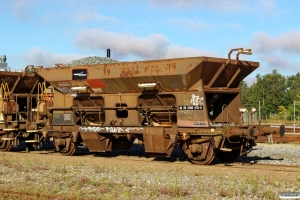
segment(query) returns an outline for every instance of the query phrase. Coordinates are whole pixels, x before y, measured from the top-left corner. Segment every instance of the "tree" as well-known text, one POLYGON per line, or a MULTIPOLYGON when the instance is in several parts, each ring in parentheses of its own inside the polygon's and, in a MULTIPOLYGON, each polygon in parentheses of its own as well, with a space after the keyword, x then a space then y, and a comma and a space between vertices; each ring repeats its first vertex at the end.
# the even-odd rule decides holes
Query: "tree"
MULTIPOLYGON (((277 70, 273 70, 272 73, 261 76, 260 74, 256 74, 256 82, 250 87, 245 95, 242 94, 243 101, 250 107, 258 107, 259 101, 261 108, 261 114, 262 118, 263 118, 271 113, 277 112, 278 107, 282 105, 286 109, 291 102, 288 96, 287 91, 288 91, 286 77, 280 74, 279 74, 277 70)), ((300 80, 299 83, 300 86, 300 80)))
POLYGON ((242 103, 243 107, 247 108, 251 107, 251 103, 252 103, 250 99, 248 98, 249 94, 249 88, 246 82, 245 81, 241 81, 240 84, 241 93, 242 103))
MULTIPOLYGON (((295 98, 295 116, 297 119, 299 115, 300 117, 300 94, 299 92, 295 98)), ((294 117, 294 102, 290 103, 292 104, 289 104, 288 108, 288 112, 291 117, 292 115, 291 119, 295 118, 294 117)))
POLYGON ((286 120, 288 116, 288 112, 286 108, 283 106, 279 106, 278 109, 278 114, 280 118, 281 119, 286 120))

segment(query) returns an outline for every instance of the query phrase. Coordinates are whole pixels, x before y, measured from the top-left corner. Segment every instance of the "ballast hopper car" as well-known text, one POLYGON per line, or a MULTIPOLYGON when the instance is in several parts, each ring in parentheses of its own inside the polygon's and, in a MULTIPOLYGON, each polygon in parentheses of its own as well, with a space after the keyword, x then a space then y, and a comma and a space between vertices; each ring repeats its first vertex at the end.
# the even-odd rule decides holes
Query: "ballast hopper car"
MULTIPOLYGON (((239 49, 236 60, 231 60, 229 54, 227 59, 204 57, 196 57, 146 61, 88 65, 68 67, 64 66, 52 68, 35 68, 35 73, 54 87, 54 97, 53 106, 48 108, 52 116, 49 126, 43 131, 57 133, 56 142, 57 148, 62 147, 72 150, 82 140, 90 152, 108 152, 114 149, 129 149, 135 139, 139 144, 144 145, 145 151, 151 155, 163 155, 170 156, 175 146, 179 145, 193 163, 200 164, 209 164, 216 156, 224 162, 231 162, 255 145, 255 139, 258 135, 279 134, 284 135, 284 127, 275 128, 265 125, 250 123, 245 124, 242 117, 245 110, 242 106, 239 84, 244 78, 259 66, 258 62, 243 61, 238 59, 238 54, 243 53, 243 49, 239 49)), ((250 115, 254 115, 254 110, 250 115)))
MULTIPOLYGON (((262 135, 277 134, 284 135, 285 130, 284 126, 277 127, 251 122, 244 123, 243 115, 246 110, 242 107, 239 83, 259 66, 258 62, 238 60, 238 54, 247 52, 237 48, 238 52, 235 60, 230 59, 230 53, 228 59, 207 57, 193 57, 157 60, 74 66, 58 65, 52 68, 30 67, 24 73, 28 76, 38 80, 31 92, 37 95, 36 105, 38 115, 35 120, 31 120, 25 128, 30 127, 30 130, 38 132, 33 141, 40 141, 40 138, 52 138, 56 150, 66 155, 72 155, 79 144, 84 143, 90 152, 109 152, 115 149, 129 149, 135 141, 144 147, 146 153, 155 156, 159 155, 170 156, 175 146, 179 146, 193 164, 209 164, 216 157, 225 162, 232 162, 241 155, 249 151, 255 144, 256 137, 262 135)), ((255 108, 249 111, 252 120, 255 113, 255 108)), ((28 97, 28 102, 32 99, 28 97)), ((5 133, 9 132, 3 129, 5 133)))

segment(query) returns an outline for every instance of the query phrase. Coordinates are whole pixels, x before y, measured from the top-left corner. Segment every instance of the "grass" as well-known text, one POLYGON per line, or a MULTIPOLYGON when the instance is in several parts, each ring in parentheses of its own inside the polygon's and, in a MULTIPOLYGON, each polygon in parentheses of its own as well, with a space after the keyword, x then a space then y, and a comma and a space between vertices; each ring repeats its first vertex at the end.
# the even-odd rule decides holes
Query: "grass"
POLYGON ((278 193, 283 191, 288 192, 299 192, 300 184, 300 170, 292 181, 287 180, 283 181, 274 176, 267 175, 261 176, 250 172, 247 174, 237 176, 233 175, 229 172, 219 173, 203 173, 200 171, 192 172, 189 174, 184 173, 183 167, 174 163, 169 163, 166 167, 173 164, 176 165, 175 170, 162 171, 150 171, 146 168, 137 170, 134 168, 128 168, 120 166, 105 166, 104 163, 91 166, 87 166, 82 162, 75 162, 64 165, 57 165, 54 163, 46 163, 25 155, 23 158, 8 156, 8 153, 0 153, 0 199, 52 199, 92 199, 198 199, 220 199, 224 198, 247 199, 255 197, 262 199, 278 199, 278 193))

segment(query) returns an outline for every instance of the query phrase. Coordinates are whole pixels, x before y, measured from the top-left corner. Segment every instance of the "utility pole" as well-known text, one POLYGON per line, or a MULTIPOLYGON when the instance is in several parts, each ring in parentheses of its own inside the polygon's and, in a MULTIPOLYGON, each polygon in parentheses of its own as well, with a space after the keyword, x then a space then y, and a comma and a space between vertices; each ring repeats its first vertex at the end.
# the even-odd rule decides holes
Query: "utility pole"
POLYGON ((260 109, 260 100, 259 103, 259 120, 261 120, 260 109))
POLYGON ((295 105, 296 101, 294 101, 294 134, 295 132, 295 105))

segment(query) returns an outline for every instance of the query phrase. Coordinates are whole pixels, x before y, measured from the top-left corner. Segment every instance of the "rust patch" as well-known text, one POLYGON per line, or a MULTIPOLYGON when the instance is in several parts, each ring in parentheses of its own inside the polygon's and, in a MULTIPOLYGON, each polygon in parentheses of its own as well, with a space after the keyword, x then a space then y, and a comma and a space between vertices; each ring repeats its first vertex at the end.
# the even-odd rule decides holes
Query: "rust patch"
POLYGON ((133 66, 130 70, 130 68, 122 68, 121 72, 120 77, 131 77, 139 74, 138 68, 136 69, 135 70, 133 66))
POLYGON ((154 73, 159 74, 160 70, 159 66, 151 66, 151 74, 156 74, 154 73))
POLYGON ((87 82, 91 88, 106 88, 107 86, 99 79, 88 79, 87 82))
POLYGON ((104 75, 107 75, 109 78, 110 72, 110 67, 109 69, 108 65, 104 65, 103 70, 104 75))
POLYGON ((149 67, 145 67, 144 70, 144 71, 146 75, 148 70, 149 72, 149 67))
POLYGON ((176 68, 176 63, 168 63, 170 64, 166 64, 164 67, 164 69, 170 71, 171 70, 175 70, 176 68))
POLYGON ((26 77, 25 79, 24 77, 24 81, 25 85, 29 88, 32 88, 35 84, 37 80, 36 79, 35 77, 26 77))

